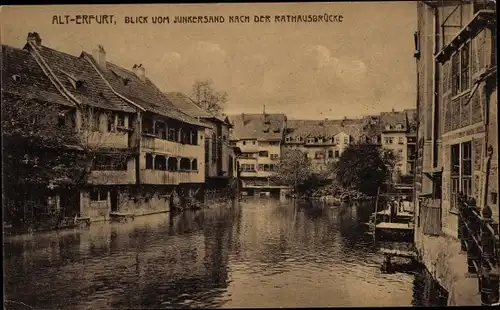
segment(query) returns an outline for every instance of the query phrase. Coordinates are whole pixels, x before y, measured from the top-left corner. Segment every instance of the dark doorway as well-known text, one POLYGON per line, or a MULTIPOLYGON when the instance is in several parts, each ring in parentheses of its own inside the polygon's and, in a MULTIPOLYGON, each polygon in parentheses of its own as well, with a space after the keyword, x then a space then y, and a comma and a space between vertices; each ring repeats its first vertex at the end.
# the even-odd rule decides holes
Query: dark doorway
POLYGON ((77 190, 63 190, 60 195, 60 205, 62 210, 61 210, 63 214, 63 217, 72 217, 79 216, 80 212, 80 192, 77 190))
POLYGON ((114 187, 112 187, 110 191, 111 210, 111 212, 118 212, 118 204, 119 200, 118 193, 118 188, 114 187))

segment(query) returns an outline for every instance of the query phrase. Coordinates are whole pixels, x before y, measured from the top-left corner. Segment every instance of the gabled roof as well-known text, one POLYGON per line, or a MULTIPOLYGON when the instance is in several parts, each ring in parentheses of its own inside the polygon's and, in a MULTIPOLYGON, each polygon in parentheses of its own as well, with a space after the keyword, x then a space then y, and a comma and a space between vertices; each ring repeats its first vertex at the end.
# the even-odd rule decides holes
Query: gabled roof
POLYGON ((139 78, 135 73, 110 62, 106 62, 106 69, 100 68, 93 56, 83 51, 82 56, 92 63, 95 70, 98 70, 115 91, 129 100, 135 103, 147 111, 171 118, 192 125, 204 127, 205 125, 198 121, 194 118, 180 111, 172 104, 161 90, 157 88, 155 84, 151 80, 146 77, 144 81, 139 78))
POLYGON ((291 120, 287 121, 287 132, 286 137, 291 137, 294 141, 297 137, 308 138, 306 137, 324 138, 328 139, 337 135, 342 132, 357 139, 361 134, 362 126, 362 121, 357 119, 344 119, 342 120, 291 120))
POLYGON ((62 52, 43 46, 36 46, 29 43, 25 46, 32 52, 34 57, 40 56, 45 64, 51 69, 47 72, 60 81, 65 89, 84 104, 98 108, 133 113, 134 109, 121 99, 116 96, 99 77, 93 68, 85 59, 62 52), (76 89, 74 83, 81 84, 76 89))
POLYGON ((286 123, 286 116, 283 114, 240 114, 238 115, 232 115, 228 116, 229 121, 233 123, 233 129, 231 137, 232 140, 250 139, 265 140, 281 140, 283 136, 286 123))
POLYGON ((209 113, 201 108, 193 101, 186 95, 180 92, 168 92, 164 94, 174 106, 183 112, 194 117, 206 118, 210 118, 215 117, 209 113))
POLYGON ((38 64, 28 51, 5 45, 2 45, 0 57, 2 80, 1 87, 2 95, 9 94, 22 97, 39 99, 38 100, 72 107, 75 105, 62 95, 46 76, 38 64))
POLYGON ((166 92, 165 95, 174 106, 181 111, 188 115, 199 118, 203 119, 212 120, 225 124, 231 127, 232 125, 228 120, 227 116, 215 115, 204 110, 200 107, 189 97, 183 93, 179 92, 166 92))
POLYGON ((391 112, 382 112, 381 111, 379 120, 380 130, 385 132, 390 131, 406 131, 407 129, 406 113, 403 111, 393 111, 391 112), (401 129, 396 129, 396 127, 399 123, 401 125, 401 129), (389 125, 390 125, 390 129, 385 128, 389 125))

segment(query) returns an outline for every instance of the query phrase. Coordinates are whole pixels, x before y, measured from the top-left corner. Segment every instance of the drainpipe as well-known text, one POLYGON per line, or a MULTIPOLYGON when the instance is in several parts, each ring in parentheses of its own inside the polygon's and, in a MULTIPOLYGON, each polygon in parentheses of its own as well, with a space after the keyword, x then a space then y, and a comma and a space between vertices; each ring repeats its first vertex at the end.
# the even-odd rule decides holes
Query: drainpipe
POLYGON ((141 149, 142 127, 142 116, 140 111, 138 111, 136 115, 137 115, 136 126, 135 130, 136 140, 136 149, 137 151, 135 163, 136 173, 136 184, 139 185, 141 184, 140 173, 140 169, 141 149))
MULTIPOLYGON (((437 119, 439 116, 439 111, 437 94, 438 90, 438 68, 436 59, 433 57, 432 80, 433 78, 432 91, 433 96, 432 99, 432 167, 436 169, 438 161, 437 151, 438 145, 437 147, 438 132, 439 128, 436 128, 437 124, 437 119)), ((438 35, 437 31, 438 27, 438 8, 432 8, 433 12, 433 37, 432 46, 433 56, 436 55, 438 51, 438 46, 437 41, 438 35)))

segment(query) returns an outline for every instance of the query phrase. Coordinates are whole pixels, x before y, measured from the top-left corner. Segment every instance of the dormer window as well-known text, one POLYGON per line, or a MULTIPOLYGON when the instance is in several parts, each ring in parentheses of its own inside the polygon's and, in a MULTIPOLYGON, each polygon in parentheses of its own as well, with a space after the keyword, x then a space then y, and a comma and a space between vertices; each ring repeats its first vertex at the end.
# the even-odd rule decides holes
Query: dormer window
POLYGON ((390 130, 391 128, 391 126, 390 125, 386 125, 385 128, 386 130, 390 130))
POLYGON ((319 138, 318 141, 318 143, 323 143, 323 138, 319 138))
POLYGON ((268 133, 269 132, 269 128, 267 127, 268 128, 264 128, 263 132, 264 130, 264 133, 268 133))
POLYGON ((315 139, 313 138, 308 138, 307 141, 307 143, 314 143, 315 139))
POLYGON ((300 137, 298 137, 295 139, 299 142, 302 142, 302 137, 298 136, 300 137))
POLYGON ((269 125, 270 124, 270 120, 266 120, 265 119, 264 124, 269 125))
POLYGON ((280 132, 280 128, 276 128, 272 131, 275 133, 279 133, 280 132))
POLYGON ((16 74, 12 76, 12 79, 16 82, 21 82, 21 76, 17 74, 16 74))
POLYGON ((397 124, 396 127, 396 129, 401 130, 402 129, 402 125, 401 124, 397 124))

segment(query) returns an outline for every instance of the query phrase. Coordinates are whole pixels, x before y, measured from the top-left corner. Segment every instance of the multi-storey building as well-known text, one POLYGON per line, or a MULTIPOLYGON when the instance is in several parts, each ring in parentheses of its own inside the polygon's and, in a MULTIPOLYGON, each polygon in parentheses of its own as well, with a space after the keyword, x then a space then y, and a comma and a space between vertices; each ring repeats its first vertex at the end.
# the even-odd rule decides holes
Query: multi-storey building
MULTIPOLYGON (((417 103, 419 120, 416 177, 417 212, 416 243, 427 267, 434 274, 447 269, 442 284, 450 293, 449 303, 459 305, 476 295, 478 280, 471 280, 470 290, 458 285, 467 282, 463 276, 468 270, 466 261, 473 259, 459 254, 459 222, 458 195, 461 191, 466 197, 473 197, 480 209, 490 205, 494 220, 498 222, 498 145, 496 55, 496 9, 494 1, 422 1, 417 4, 418 28, 415 34, 415 55, 417 66, 417 103), (430 257, 441 257, 440 252, 446 252, 447 259, 434 261, 430 257), (441 236, 443 247, 436 238, 431 240, 427 235, 441 236)), ((470 266, 469 271, 475 269, 470 266)))
POLYGON ((409 120, 413 118, 413 110, 397 111, 393 111, 389 112, 383 112, 380 114, 379 121, 381 144, 383 150, 388 150, 392 152, 396 159, 393 176, 394 181, 399 182, 402 177, 410 176, 413 171, 411 160, 409 165, 409 156, 408 151, 412 151, 411 145, 414 143, 415 131, 409 120))
MULTIPOLYGON (((122 213, 142 214, 169 211, 176 195, 180 197, 180 204, 187 197, 203 200, 203 186, 205 179, 205 159, 204 140, 206 125, 176 108, 160 90, 146 77, 144 68, 140 66, 127 70, 108 61, 103 47, 99 46, 92 55, 84 52, 78 57, 57 51, 42 45, 41 37, 36 33, 30 33, 24 49, 2 48, 12 51, 13 59, 21 57, 23 61, 16 60, 17 67, 11 67, 17 80, 22 80, 21 76, 35 74, 39 80, 45 79, 44 84, 38 81, 26 89, 31 95, 42 94, 63 107, 58 121, 73 128, 80 141, 81 149, 90 154, 89 171, 85 178, 84 183, 73 189, 71 193, 62 193, 55 199, 60 209, 72 211, 64 212, 66 216, 76 216, 93 220, 103 220, 122 213), (54 89, 58 95, 53 95, 54 89)), ((14 88, 23 89, 23 83, 15 83, 14 88)))
POLYGON ((327 171, 330 164, 337 160, 348 145, 359 139, 360 131, 359 120, 343 119, 345 120, 287 120, 287 131, 285 135, 282 150, 284 152, 289 149, 297 149, 303 152, 311 161, 313 169, 317 172, 327 171))
POLYGON ((165 94, 171 102, 180 110, 198 119, 206 125, 204 136, 205 166, 205 196, 209 199, 213 196, 218 197, 227 194, 227 190, 231 184, 230 182, 237 178, 237 158, 238 152, 234 150, 229 141, 230 136, 228 131, 233 127, 226 115, 215 115, 206 111, 199 106, 185 94, 177 92, 170 92, 165 94))
POLYGON ((233 126, 230 138, 232 145, 239 148, 241 151, 238 161, 243 188, 247 190, 246 192, 254 192, 254 188, 258 193, 262 189, 266 189, 275 188, 271 178, 275 166, 279 161, 281 154, 281 145, 284 132, 286 129, 286 116, 283 114, 244 114, 228 116, 233 126))
POLYGON ((133 200, 138 200, 146 203, 148 209, 154 210, 175 203, 173 193, 177 193, 181 201, 189 197, 203 200, 203 185, 205 178, 204 144, 203 139, 206 126, 196 119, 182 112, 171 103, 162 91, 157 88, 152 81, 147 78, 145 68, 141 65, 135 65, 129 70, 107 61, 105 50, 101 45, 90 54, 83 52, 80 57, 89 62, 102 81, 106 83, 112 92, 138 110, 134 128, 136 134, 129 136, 137 148, 136 168, 138 190, 124 193, 117 198, 123 211, 133 211, 135 207, 126 202, 133 200))

